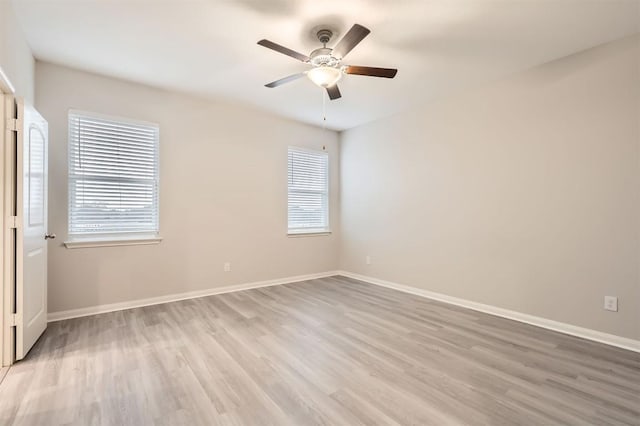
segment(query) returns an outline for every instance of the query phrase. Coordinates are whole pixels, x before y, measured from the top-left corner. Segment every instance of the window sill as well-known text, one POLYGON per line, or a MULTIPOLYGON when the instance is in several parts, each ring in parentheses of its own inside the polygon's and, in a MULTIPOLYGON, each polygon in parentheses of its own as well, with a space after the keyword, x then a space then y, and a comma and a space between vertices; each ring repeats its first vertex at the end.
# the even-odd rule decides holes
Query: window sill
POLYGON ((329 230, 323 230, 321 231, 292 231, 288 232, 287 236, 291 238, 302 237, 326 236, 332 235, 330 234, 333 233, 329 230))
POLYGON ((123 246, 146 245, 152 245, 159 244, 163 238, 159 236, 139 237, 122 237, 100 238, 93 238, 69 240, 64 242, 66 249, 89 248, 104 247, 123 246))

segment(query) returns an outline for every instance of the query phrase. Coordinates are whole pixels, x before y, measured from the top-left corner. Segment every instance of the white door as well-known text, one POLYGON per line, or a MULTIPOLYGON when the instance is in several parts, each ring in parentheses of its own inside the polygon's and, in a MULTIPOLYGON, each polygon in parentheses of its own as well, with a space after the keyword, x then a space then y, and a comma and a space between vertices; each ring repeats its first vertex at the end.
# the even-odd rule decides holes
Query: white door
POLYGON ((16 360, 22 359, 47 327, 47 241, 50 237, 47 233, 48 135, 48 124, 35 109, 20 99, 16 99, 17 117, 16 208, 17 223, 16 244, 16 360))

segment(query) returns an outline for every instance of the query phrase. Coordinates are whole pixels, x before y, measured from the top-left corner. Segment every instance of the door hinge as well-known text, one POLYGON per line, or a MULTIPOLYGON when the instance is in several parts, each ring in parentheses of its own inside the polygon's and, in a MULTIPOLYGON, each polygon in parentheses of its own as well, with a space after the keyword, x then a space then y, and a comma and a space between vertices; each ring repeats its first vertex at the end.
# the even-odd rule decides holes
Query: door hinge
POLYGON ((19 224, 19 221, 17 216, 10 216, 7 218, 8 224, 8 228, 11 229, 17 229, 19 224))
POLYGON ((18 315, 14 313, 9 315, 9 326, 12 327, 17 326, 18 319, 17 317, 18 315))
POLYGON ((9 118, 8 120, 7 118, 6 126, 9 131, 12 131, 17 132, 18 130, 18 119, 16 118, 9 118))

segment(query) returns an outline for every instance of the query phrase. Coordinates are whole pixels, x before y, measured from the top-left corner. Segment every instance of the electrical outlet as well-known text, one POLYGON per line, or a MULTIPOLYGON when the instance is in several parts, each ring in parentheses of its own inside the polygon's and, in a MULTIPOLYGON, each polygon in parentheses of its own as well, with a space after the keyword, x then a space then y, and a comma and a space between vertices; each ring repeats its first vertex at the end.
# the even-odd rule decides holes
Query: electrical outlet
POLYGON ((367 255, 365 259, 366 264, 369 265, 371 264, 371 256, 367 255))
POLYGON ((604 299, 604 308, 605 310, 617 312, 618 310, 618 298, 613 296, 605 296, 604 299))
POLYGON ((231 263, 229 262, 225 262, 224 265, 224 272, 230 272, 231 270, 231 263))

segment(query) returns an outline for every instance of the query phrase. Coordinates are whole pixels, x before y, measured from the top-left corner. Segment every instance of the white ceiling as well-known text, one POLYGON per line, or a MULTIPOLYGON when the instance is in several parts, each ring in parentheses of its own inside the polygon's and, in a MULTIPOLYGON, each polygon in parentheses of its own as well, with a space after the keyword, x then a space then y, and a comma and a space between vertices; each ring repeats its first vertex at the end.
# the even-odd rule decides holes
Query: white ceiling
POLYGON ((396 113, 412 105, 493 80, 517 71, 640 31, 640 0, 438 0, 51 0, 13 0, 17 13, 36 58, 120 78, 209 97, 222 98, 248 103, 290 118, 321 125, 322 109, 321 90, 305 78, 274 89, 264 88, 265 83, 306 69, 306 65, 255 44, 265 38, 306 54, 320 45, 312 35, 312 28, 325 24, 337 30, 339 38, 355 22, 370 28, 372 33, 348 55, 344 63, 399 68, 395 80, 346 75, 340 84, 343 99, 327 102, 327 127, 341 130, 396 113))

